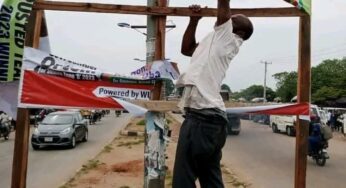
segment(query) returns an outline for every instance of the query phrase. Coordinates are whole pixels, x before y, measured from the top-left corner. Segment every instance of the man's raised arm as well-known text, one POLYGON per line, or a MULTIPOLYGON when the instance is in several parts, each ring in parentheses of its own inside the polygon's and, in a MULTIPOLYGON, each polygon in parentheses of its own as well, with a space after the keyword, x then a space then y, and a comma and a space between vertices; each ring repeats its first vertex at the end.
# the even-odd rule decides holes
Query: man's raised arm
POLYGON ((231 17, 230 0, 218 0, 218 8, 217 19, 216 26, 222 25, 224 23, 228 21, 231 17))
MULTIPOLYGON (((201 18, 200 16, 192 16, 191 18, 190 16, 190 21, 188 26, 184 34, 182 43, 181 52, 183 55, 190 56, 190 58, 193 54, 198 45, 196 42, 195 33, 196 35, 196 30, 198 23, 201 18)), ((192 5, 188 7, 192 10, 192 11, 196 13, 200 12, 201 8, 199 5, 192 5)))

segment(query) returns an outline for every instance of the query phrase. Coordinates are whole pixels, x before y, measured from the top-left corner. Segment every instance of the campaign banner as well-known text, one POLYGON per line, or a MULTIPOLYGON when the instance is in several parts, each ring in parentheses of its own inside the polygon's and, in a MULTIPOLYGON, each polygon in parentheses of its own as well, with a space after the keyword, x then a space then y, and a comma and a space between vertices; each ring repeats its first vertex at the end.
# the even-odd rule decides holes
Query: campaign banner
POLYGON ((123 77, 102 73, 98 68, 84 64, 72 61, 32 48, 25 48, 24 52, 22 76, 19 91, 19 107, 30 108, 40 108, 44 107, 55 108, 83 108, 88 109, 92 108, 109 109, 123 109, 125 107, 112 98, 119 98, 127 100, 135 99, 150 100, 150 92, 153 88, 152 80, 137 79, 130 77, 123 77), (115 80, 119 82, 113 82, 115 80))
POLYGON ((79 63, 69 60, 63 58, 40 50, 29 47, 25 47, 24 53, 23 62, 27 62, 23 65, 23 69, 32 69, 41 74, 45 74, 54 75, 58 76, 65 77, 77 80, 96 80, 100 79, 101 75, 101 70, 93 66, 85 64, 79 63))
POLYGON ((5 82, 10 81, 19 80, 21 71, 23 52, 25 40, 25 26, 30 15, 32 8, 33 4, 36 0, 4 0, 0 10, 0 82, 5 82))
POLYGON ((142 67, 130 73, 134 76, 139 76, 145 79, 163 78, 175 80, 178 79, 179 75, 180 74, 176 71, 171 62, 164 60, 166 61, 154 61, 151 65, 145 66, 142 67))

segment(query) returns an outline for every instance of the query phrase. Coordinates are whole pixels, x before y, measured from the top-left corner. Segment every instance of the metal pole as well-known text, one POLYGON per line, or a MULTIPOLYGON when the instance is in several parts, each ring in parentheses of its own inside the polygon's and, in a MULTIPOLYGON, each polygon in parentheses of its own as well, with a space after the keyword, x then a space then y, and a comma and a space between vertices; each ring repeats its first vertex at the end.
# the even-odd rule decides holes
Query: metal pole
POLYGON ((264 88, 263 95, 264 103, 267 102, 266 97, 266 85, 267 71, 267 65, 270 64, 272 63, 270 63, 265 61, 260 63, 264 63, 265 65, 264 80, 264 88))

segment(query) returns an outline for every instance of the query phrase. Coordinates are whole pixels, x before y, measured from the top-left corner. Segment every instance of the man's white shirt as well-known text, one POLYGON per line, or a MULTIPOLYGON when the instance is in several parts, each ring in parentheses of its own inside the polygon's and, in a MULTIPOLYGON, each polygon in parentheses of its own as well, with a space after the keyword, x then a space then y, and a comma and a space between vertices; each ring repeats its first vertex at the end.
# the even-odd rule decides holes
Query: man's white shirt
POLYGON ((214 26, 214 31, 207 35, 199 44, 191 58, 191 62, 187 70, 181 75, 176 83, 177 87, 185 87, 185 88, 179 107, 183 108, 188 107, 197 109, 216 108, 225 111, 225 106, 220 93, 221 85, 227 70, 232 59, 236 56, 243 41, 239 36, 233 33, 232 19, 219 26, 214 26))

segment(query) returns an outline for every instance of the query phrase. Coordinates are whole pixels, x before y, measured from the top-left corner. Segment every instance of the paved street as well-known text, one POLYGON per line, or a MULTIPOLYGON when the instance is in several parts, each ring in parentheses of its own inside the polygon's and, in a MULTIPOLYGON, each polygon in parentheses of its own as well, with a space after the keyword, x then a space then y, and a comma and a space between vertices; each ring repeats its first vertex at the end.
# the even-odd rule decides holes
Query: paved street
MULTIPOLYGON (((242 120, 241 124, 242 128, 240 135, 236 136, 228 136, 223 152, 223 163, 230 167, 237 175, 251 183, 253 188, 294 188, 295 142, 295 138, 282 134, 274 134, 269 126, 251 122, 253 121, 242 120)), ((346 179, 346 142, 341 139, 333 139, 329 143, 328 152, 331 158, 329 159, 324 167, 317 166, 315 162, 308 157, 307 188, 345 188, 346 179)), ((181 123, 184 120, 181 116, 174 114, 181 123)))
MULTIPOLYGON (((101 149, 115 137, 123 126, 124 127, 131 117, 127 114, 122 114, 119 118, 115 118, 114 111, 108 115, 95 125, 89 125, 89 140, 85 143, 79 143, 75 149, 54 148, 35 151, 34 152, 30 145, 29 152, 29 164, 27 182, 27 188, 51 188, 58 187, 61 185, 74 175, 77 170, 87 161, 92 158, 101 151, 101 149)), ((14 139, 12 134, 12 137, 9 141, 3 142, 1 138, 0 145, 0 188, 10 188, 11 177, 12 159, 13 155, 14 139)))
MULTIPOLYGON (((242 121, 242 130, 239 136, 229 136, 226 144, 223 150, 223 161, 233 169, 242 177, 252 183, 254 188, 290 188, 294 187, 294 172, 295 138, 282 134, 274 134, 267 125, 258 124, 251 121, 242 121)), ((346 175, 346 141, 336 139, 332 139, 329 143, 328 151, 331 159, 327 160, 326 166, 322 167, 317 166, 315 162, 308 157, 307 188, 344 188, 346 183, 345 179, 346 175)))

